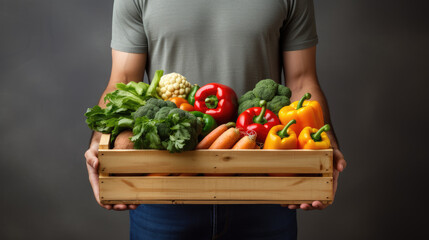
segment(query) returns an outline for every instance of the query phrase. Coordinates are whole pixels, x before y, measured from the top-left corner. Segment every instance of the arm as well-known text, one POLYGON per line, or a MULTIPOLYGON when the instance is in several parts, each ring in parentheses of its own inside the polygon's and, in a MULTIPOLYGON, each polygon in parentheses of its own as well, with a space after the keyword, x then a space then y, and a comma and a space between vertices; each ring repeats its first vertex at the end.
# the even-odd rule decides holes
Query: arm
MULTIPOLYGON (((291 90, 293 95, 291 100, 296 101, 300 99, 305 93, 310 92, 312 96, 312 100, 315 100, 319 102, 323 110, 325 122, 331 125, 331 130, 327 133, 331 141, 331 144, 333 148, 334 166, 333 179, 334 177, 334 195, 336 190, 339 173, 343 171, 346 166, 346 162, 343 155, 340 150, 331 121, 327 101, 321 89, 317 78, 316 67, 316 47, 312 47, 306 49, 294 51, 289 51, 283 52, 283 60, 286 84, 291 90)), ((295 209, 299 207, 304 210, 317 209, 322 209, 326 207, 320 201, 316 201, 311 204, 289 205, 289 209, 295 209)))
MULTIPOLYGON (((132 81, 139 82, 143 80, 146 62, 146 54, 139 54, 120 52, 112 49, 112 67, 110 79, 108 84, 99 101, 98 105, 101 107, 105 107, 104 98, 106 94, 115 90, 116 88, 116 84, 121 82, 126 84, 132 81)), ((89 179, 91 185, 96 199, 99 205, 107 209, 124 210, 131 209, 135 209, 138 205, 125 205, 121 204, 113 205, 104 205, 100 203, 99 196, 98 167, 98 149, 99 141, 101 137, 101 133, 97 132, 94 132, 91 138, 89 149, 85 153, 86 163, 88 171, 89 179)))

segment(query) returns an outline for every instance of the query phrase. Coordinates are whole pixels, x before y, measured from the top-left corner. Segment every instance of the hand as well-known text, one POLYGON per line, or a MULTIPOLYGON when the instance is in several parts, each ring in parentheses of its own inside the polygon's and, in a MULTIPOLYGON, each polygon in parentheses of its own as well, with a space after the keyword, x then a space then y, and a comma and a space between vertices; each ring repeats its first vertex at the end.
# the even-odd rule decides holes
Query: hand
MULTIPOLYGON (((343 171, 344 170, 346 166, 346 162, 343 155, 339 149, 334 147, 333 152, 333 161, 334 165, 333 176, 333 195, 334 197, 337 189, 337 188, 339 173, 343 171)), ((283 205, 281 206, 286 207, 290 209, 297 209, 299 208, 305 210, 321 210, 329 206, 324 204, 319 201, 314 201, 311 205, 306 203, 298 205, 297 204, 283 205)))
POLYGON ((110 210, 112 209, 121 211, 124 210, 133 210, 135 209, 139 206, 137 205, 132 204, 128 205, 122 204, 108 205, 100 203, 99 194, 99 179, 98 168, 99 164, 98 157, 98 146, 91 146, 85 153, 86 163, 88 171, 89 179, 91 185, 94 193, 95 198, 100 206, 106 209, 110 210))

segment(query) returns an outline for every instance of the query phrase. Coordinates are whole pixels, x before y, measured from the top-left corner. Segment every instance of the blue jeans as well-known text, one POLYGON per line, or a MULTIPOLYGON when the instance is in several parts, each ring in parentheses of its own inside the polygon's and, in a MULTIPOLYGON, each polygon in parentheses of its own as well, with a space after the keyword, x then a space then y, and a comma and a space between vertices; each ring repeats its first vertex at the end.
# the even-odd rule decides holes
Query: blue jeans
POLYGON ((140 205, 137 209, 130 211, 130 239, 135 240, 145 239, 152 240, 210 240, 214 239, 221 240, 289 240, 296 239, 297 234, 296 211, 277 205, 140 205))

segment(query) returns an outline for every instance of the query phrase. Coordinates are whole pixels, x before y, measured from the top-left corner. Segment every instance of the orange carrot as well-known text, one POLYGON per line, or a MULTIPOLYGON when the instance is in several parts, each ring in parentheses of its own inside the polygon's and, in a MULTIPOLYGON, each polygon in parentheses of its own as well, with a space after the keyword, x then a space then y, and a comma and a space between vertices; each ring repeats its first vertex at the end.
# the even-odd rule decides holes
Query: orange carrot
POLYGON ((196 147, 196 149, 208 149, 217 138, 221 135, 228 130, 228 128, 235 126, 235 123, 231 122, 229 123, 220 125, 209 133, 208 135, 203 138, 201 142, 200 141, 196 147))
POLYGON ((247 136, 247 135, 243 137, 231 148, 234 149, 254 149, 256 144, 255 140, 256 136, 257 135, 253 135, 247 136))
POLYGON ((240 133, 239 129, 235 128, 230 128, 217 138, 212 144, 209 148, 210 149, 229 149, 234 146, 234 145, 240 138, 240 133))

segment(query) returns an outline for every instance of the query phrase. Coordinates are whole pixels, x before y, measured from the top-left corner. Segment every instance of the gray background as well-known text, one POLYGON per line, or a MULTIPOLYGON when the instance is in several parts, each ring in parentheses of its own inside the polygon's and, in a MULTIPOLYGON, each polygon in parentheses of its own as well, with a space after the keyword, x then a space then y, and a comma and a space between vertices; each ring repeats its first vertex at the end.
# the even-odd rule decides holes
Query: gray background
MULTIPOLYGON (((111 29, 112 0, 75 1, 43 0, 0 0, 0 7, 0 128, 0 184, 1 194, 0 239, 128 239, 128 213, 109 211, 99 208, 94 200, 88 180, 83 154, 86 149, 90 132, 84 122, 84 113, 87 107, 95 105, 109 78, 111 63, 109 46, 111 29)), ((429 28, 429 8, 425 1, 373 0, 350 1, 315 0, 317 24, 320 41, 317 55, 319 79, 329 101, 333 121, 348 164, 346 171, 341 175, 339 188, 334 205, 323 211, 299 212, 299 239, 412 239, 423 235, 427 204, 422 194, 428 183, 425 177, 428 168, 427 139, 427 96, 429 73, 428 56, 429 28)))

